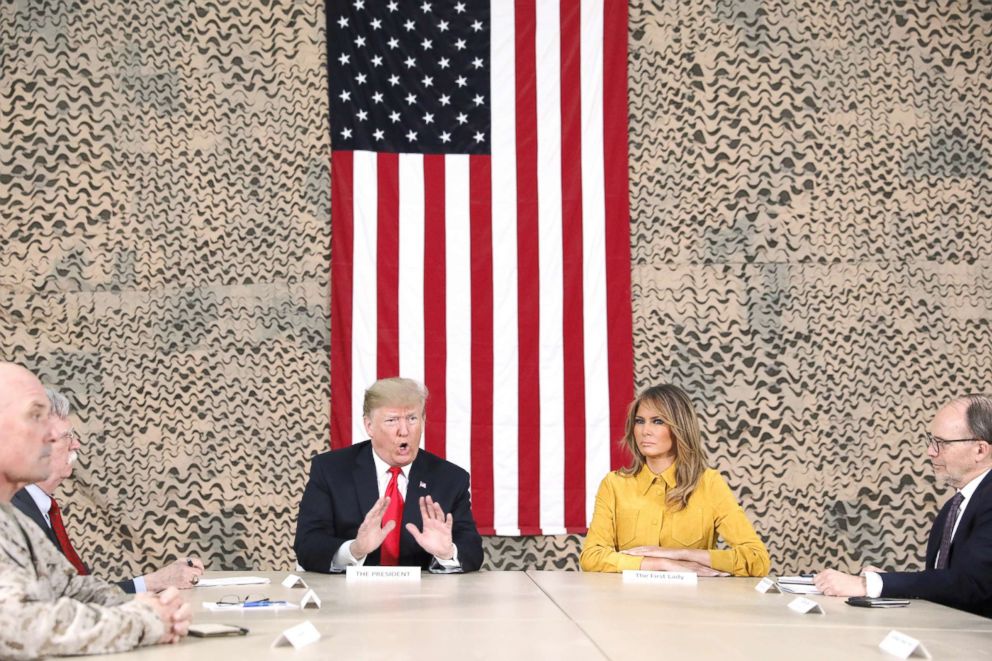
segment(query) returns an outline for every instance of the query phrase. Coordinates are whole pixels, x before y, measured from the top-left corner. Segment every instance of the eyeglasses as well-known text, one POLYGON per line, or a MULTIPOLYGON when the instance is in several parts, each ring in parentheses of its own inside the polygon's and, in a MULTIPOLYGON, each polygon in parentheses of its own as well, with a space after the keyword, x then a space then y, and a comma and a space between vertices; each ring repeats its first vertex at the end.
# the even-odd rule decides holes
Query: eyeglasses
POLYGON ((264 604, 269 602, 268 597, 258 597, 249 595, 242 597, 235 595, 226 595, 217 600, 216 604, 228 606, 246 605, 257 605, 264 604))
POLYGON ((945 445, 954 443, 982 441, 985 439, 976 438, 954 439, 944 439, 936 436, 929 432, 924 432, 927 442, 927 448, 939 455, 945 445))
POLYGON ((59 436, 56 439, 57 442, 65 441, 71 445, 73 442, 81 444, 82 442, 82 438, 78 432, 74 429, 70 429, 59 436))

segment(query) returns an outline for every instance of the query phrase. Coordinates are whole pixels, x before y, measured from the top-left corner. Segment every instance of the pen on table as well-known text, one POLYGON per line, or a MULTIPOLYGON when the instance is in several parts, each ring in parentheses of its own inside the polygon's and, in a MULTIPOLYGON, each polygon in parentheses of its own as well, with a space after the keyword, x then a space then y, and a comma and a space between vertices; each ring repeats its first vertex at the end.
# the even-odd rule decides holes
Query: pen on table
POLYGON ((264 600, 255 601, 245 602, 242 606, 246 608, 255 607, 261 607, 281 605, 285 605, 289 602, 282 600, 275 601, 264 600))

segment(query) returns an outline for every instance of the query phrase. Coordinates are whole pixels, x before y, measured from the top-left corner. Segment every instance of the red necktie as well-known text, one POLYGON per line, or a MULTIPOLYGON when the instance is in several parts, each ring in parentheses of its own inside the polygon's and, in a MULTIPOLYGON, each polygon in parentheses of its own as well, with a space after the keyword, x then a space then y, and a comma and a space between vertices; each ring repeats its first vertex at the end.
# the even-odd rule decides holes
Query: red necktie
POLYGON ((398 565, 400 541, 400 531, 404 502, 398 487, 398 478, 402 471, 400 467, 390 467, 389 471, 392 475, 384 495, 391 498, 383 518, 383 525, 390 521, 395 521, 395 526, 382 543, 380 561, 383 566, 393 566, 398 565))
POLYGON ((73 548, 63 523, 58 504, 53 497, 48 514, 52 528, 58 540, 64 555, 69 562, 74 566, 80 575, 88 575, 89 573, 87 569, 73 548))

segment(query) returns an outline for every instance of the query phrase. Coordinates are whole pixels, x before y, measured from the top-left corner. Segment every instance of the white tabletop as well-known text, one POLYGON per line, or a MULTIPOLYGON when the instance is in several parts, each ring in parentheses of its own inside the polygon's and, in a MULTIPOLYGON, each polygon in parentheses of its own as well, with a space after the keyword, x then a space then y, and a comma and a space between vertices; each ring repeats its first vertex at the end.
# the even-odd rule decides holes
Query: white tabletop
MULTIPOLYGON (((662 653, 679 658, 716 658, 891 659, 877 645, 893 628, 921 640, 936 658, 992 658, 992 620, 921 601, 899 609, 866 609, 847 606, 842 599, 812 597, 826 609, 826 615, 798 615, 785 606, 795 596, 754 592, 757 579, 719 578, 699 580, 698 586, 625 584, 620 575, 548 571, 436 575, 424 573, 420 582, 354 583, 341 576, 301 574, 322 599, 321 610, 208 612, 200 604, 232 594, 298 602, 306 590, 281 587, 285 573, 249 572, 273 580, 270 585, 195 589, 182 592, 195 609, 194 621, 233 624, 250 628, 248 636, 210 639, 189 638, 178 645, 153 647, 107 658, 243 660, 262 657, 304 659, 404 659, 459 660, 479 658, 543 659, 641 659, 662 653), (308 619, 323 636, 320 641, 301 650, 268 648, 282 630, 308 619)), ((207 577, 228 576, 232 573, 208 572, 207 577)))

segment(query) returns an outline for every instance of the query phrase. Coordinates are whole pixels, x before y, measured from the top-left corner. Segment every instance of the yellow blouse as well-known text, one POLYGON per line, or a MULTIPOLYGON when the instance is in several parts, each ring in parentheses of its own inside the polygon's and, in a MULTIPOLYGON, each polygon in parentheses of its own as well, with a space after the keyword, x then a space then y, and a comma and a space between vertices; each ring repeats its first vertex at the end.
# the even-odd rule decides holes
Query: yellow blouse
POLYGON ((709 549, 712 568, 739 576, 763 576, 768 573, 770 562, 768 553, 721 474, 712 468, 704 471, 684 510, 672 511, 665 501, 668 490, 676 486, 676 468, 674 463, 659 476, 654 475, 645 465, 636 476, 623 476, 616 472, 609 473, 603 480, 597 494, 593 518, 580 557, 581 568, 585 571, 614 572, 641 568, 642 557, 622 554, 618 551, 641 546, 656 546, 674 548, 709 549), (718 534, 731 547, 726 550, 715 549, 718 534))

